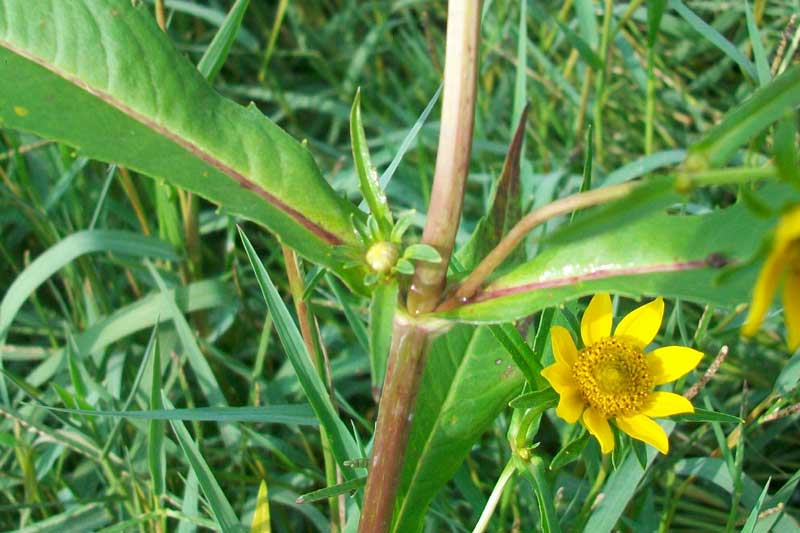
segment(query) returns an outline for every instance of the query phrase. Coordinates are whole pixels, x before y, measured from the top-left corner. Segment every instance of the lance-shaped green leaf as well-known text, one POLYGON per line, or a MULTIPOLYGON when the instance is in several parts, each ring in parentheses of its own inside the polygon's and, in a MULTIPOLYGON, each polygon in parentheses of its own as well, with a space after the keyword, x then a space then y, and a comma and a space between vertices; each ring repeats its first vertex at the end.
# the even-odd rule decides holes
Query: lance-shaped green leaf
MULTIPOLYGON (((520 163, 524 138, 525 128, 528 112, 528 105, 523 110, 505 159, 502 171, 495 188, 489 212, 479 222, 469 241, 457 253, 457 258, 463 267, 468 269, 473 267, 493 249, 502 238, 521 218, 520 181, 520 163)), ((524 259, 524 252, 521 247, 507 260, 512 264, 524 259)))
POLYGON ((207 80, 212 81, 219 72, 228 56, 230 50, 242 24, 243 18, 249 4, 249 0, 237 0, 229 12, 220 28, 207 48, 197 67, 200 72, 207 80))
POLYGON ((120 164, 144 174, 168 181, 221 205, 222 209, 262 224, 303 255, 343 273, 329 252, 335 245, 356 244, 349 217, 357 210, 336 194, 323 177, 308 151, 253 106, 245 108, 220 96, 158 28, 145 4, 121 0, 96 1, 88 0, 5 0, 0 11, 0 77, 8 82, 0 85, 0 124, 76 146, 87 157, 120 164))
MULTIPOLYGON (((319 374, 312 364, 301 335, 267 272, 248 239, 240 229, 240 236, 259 285, 275 324, 276 330, 299 382, 330 443, 332 452, 338 464, 343 467, 346 460, 362 456, 362 452, 350 433, 335 411, 328 392, 319 374)), ((343 473, 345 479, 349 480, 364 473, 344 468, 343 473)))
POLYGON ((157 408, 139 411, 111 411, 84 409, 72 409, 43 406, 51 411, 96 417, 108 417, 132 419, 143 419, 153 421, 164 421, 168 420, 193 421, 244 422, 286 424, 294 426, 316 426, 317 422, 310 407, 304 404, 288 404, 253 407, 249 406, 241 407, 202 407, 165 409, 160 404, 157 408))
POLYGON ((5 336, 18 311, 39 286, 60 269, 82 255, 91 253, 108 252, 144 257, 149 256, 173 260, 178 258, 169 245, 155 238, 143 236, 130 232, 111 230, 85 230, 70 235, 37 257, 7 288, 0 304, 0 337, 5 336))
POLYGON ((578 459, 589 441, 590 433, 588 432, 583 432, 580 436, 572 441, 561 449, 552 460, 549 468, 552 470, 557 470, 578 459))
MULTIPOLYGON (((164 493, 166 485, 166 458, 164 441, 165 437, 165 420, 150 419, 148 433, 148 468, 150 472, 154 493, 160 497, 164 493)), ((163 404, 161 394, 161 387, 162 383, 161 376, 161 361, 160 352, 161 348, 156 337, 158 329, 157 325, 153 334, 152 349, 149 345, 146 355, 152 352, 150 406, 152 410, 163 410, 163 404)))
POLYGON ((647 43, 648 48, 652 48, 654 46, 663 14, 667 4, 666 0, 652 0, 647 3, 647 20, 648 24, 647 43))
MULTIPOLYGON (((214 518, 223 531, 237 532, 243 529, 230 503, 206 461, 196 442, 192 438, 182 421, 176 420, 170 423, 183 453, 192 470, 195 474, 205 495, 214 518)), ((166 397, 162 397, 163 404, 169 409, 175 408, 166 397)))
POLYGON ((729 41, 720 33, 696 14, 680 0, 669 0, 669 6, 679 15, 697 32, 704 38, 718 48, 728 57, 739 65, 745 73, 754 79, 757 79, 757 71, 755 67, 742 53, 734 44, 729 41))
POLYGON ((398 284, 394 281, 386 284, 379 284, 373 292, 369 310, 369 357, 372 382, 373 396, 377 398, 383 385, 392 335, 392 325, 398 298, 398 284))
MULTIPOLYGON (((759 263, 746 264, 759 249, 765 234, 775 225, 777 214, 770 218, 761 218, 740 204, 704 215, 671 215, 661 212, 629 221, 621 216, 617 225, 600 234, 590 234, 577 240, 568 232, 564 241, 554 234, 550 246, 534 259, 491 282, 467 303, 437 316, 475 323, 499 322, 517 319, 573 299, 598 292, 609 292, 631 297, 658 296, 696 301, 719 306, 735 305, 749 300, 759 263), (720 279, 718 266, 731 263, 741 267, 720 279)), ((756 194, 768 205, 779 206, 797 196, 788 186, 773 185, 756 194)))
POLYGON ((302 495, 297 498, 296 503, 300 504, 318 501, 338 496, 342 494, 350 493, 362 487, 366 484, 366 476, 352 479, 344 482, 311 492, 302 495))
POLYGON ((383 235, 383 240, 388 239, 393 225, 391 213, 385 196, 381 190, 376 171, 372 165, 361 114, 360 103, 360 88, 356 93, 350 114, 350 129, 353 158, 359 181, 359 186, 362 194, 383 235))
POLYGON ((412 532, 421 530, 428 505, 435 495, 454 475, 479 437, 484 432, 522 387, 523 379, 512 358, 487 327, 475 328, 459 325, 436 339, 431 347, 414 413, 414 418, 405 458, 393 530, 397 532, 412 532))
POLYGON ((690 170, 698 170, 722 165, 748 140, 754 137, 772 123, 782 117, 784 113, 793 109, 800 105, 800 65, 796 65, 788 70, 782 75, 754 92, 752 96, 726 115, 722 121, 706 133, 702 138, 690 148, 685 167, 690 170))

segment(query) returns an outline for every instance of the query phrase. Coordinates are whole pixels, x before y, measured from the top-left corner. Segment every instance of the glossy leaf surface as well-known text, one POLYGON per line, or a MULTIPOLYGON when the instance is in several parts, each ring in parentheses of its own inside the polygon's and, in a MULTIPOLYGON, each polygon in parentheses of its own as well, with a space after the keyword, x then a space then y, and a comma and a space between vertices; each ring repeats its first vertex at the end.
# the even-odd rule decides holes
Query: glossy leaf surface
POLYGON ((5 0, 0 11, 0 77, 14 82, 0 85, 0 125, 26 131, 75 146, 87 157, 119 164, 189 190, 219 204, 225 210, 262 224, 307 258, 338 270, 338 265, 329 254, 333 245, 354 243, 349 217, 356 210, 326 183, 308 151, 253 106, 245 108, 220 96, 176 49, 157 26, 146 4, 120 0, 99 2, 88 0, 5 0))
MULTIPOLYGON (((712 305, 727 306, 748 301, 759 263, 750 264, 721 279, 719 269, 713 266, 722 263, 744 264, 754 256, 768 231, 775 226, 776 218, 762 218, 738 203, 731 207, 702 215, 671 215, 660 211, 629 223, 621 216, 617 225, 602 233, 577 239, 567 233, 563 243, 556 234, 548 241, 550 245, 534 259, 491 282, 468 303, 439 316, 475 323, 498 322, 516 319, 579 297, 603 291, 631 297, 658 296, 704 302, 712 305)), ((766 204, 778 208, 793 195, 788 188, 772 186, 756 194, 766 204)))
POLYGON ((410 435, 395 516, 394 532, 411 532, 421 530, 428 506, 435 495, 454 475, 479 437, 522 387, 523 378, 511 358, 488 328, 476 328, 460 325, 435 340, 428 355, 428 359, 414 414, 414 421, 410 435))

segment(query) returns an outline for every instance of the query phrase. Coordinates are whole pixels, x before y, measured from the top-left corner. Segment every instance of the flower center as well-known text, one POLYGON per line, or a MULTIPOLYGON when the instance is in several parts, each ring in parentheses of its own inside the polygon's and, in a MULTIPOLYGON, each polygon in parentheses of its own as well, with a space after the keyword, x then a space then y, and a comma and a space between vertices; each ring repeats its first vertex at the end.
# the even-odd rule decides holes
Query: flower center
POLYGON ((653 387, 653 379, 650 375, 643 352, 633 344, 626 341, 624 337, 607 337, 581 350, 572 371, 583 397, 588 404, 602 412, 606 416, 631 415, 641 410, 653 387))

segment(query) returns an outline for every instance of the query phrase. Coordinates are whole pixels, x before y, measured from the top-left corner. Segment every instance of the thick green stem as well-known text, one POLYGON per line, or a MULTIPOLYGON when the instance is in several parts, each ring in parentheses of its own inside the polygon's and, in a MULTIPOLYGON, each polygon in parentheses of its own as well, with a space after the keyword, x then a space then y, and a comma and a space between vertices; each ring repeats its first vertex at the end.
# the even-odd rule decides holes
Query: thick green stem
POLYGON ((380 402, 373 449, 369 465, 369 474, 366 486, 359 529, 359 533, 381 533, 389 530, 393 516, 394 505, 419 385, 424 367, 426 347, 429 332, 415 324, 396 318, 394 325, 392 344, 385 381, 385 386, 380 402))
MULTIPOLYGON (((439 264, 418 262, 406 306, 412 316, 434 310, 445 286, 447 270, 461 216, 464 189, 471 153, 476 87, 481 6, 481 0, 449 1, 442 118, 433 188, 422 242, 436 248, 443 259, 439 264)), ((399 311, 395 315, 391 350, 381 399, 359 529, 359 533, 385 533, 391 525, 407 442, 431 331, 399 311)))
POLYGON ((464 188, 470 159, 473 129, 476 87, 481 4, 480 0, 449 1, 442 116, 432 195, 422 241, 438 250, 443 260, 439 263, 418 263, 408 297, 408 309, 413 315, 432 311, 445 285, 447 270, 461 216, 464 188))

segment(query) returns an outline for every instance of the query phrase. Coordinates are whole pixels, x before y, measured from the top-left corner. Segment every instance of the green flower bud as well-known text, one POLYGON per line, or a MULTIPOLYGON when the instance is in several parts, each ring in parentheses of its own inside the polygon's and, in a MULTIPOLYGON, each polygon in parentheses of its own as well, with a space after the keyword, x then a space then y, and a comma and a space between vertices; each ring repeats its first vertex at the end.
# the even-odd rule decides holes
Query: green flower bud
POLYGON ((373 244, 366 253, 366 261, 372 271, 377 273, 384 274, 388 273, 396 263, 399 257, 399 250, 398 246, 389 242, 384 241, 373 244))

